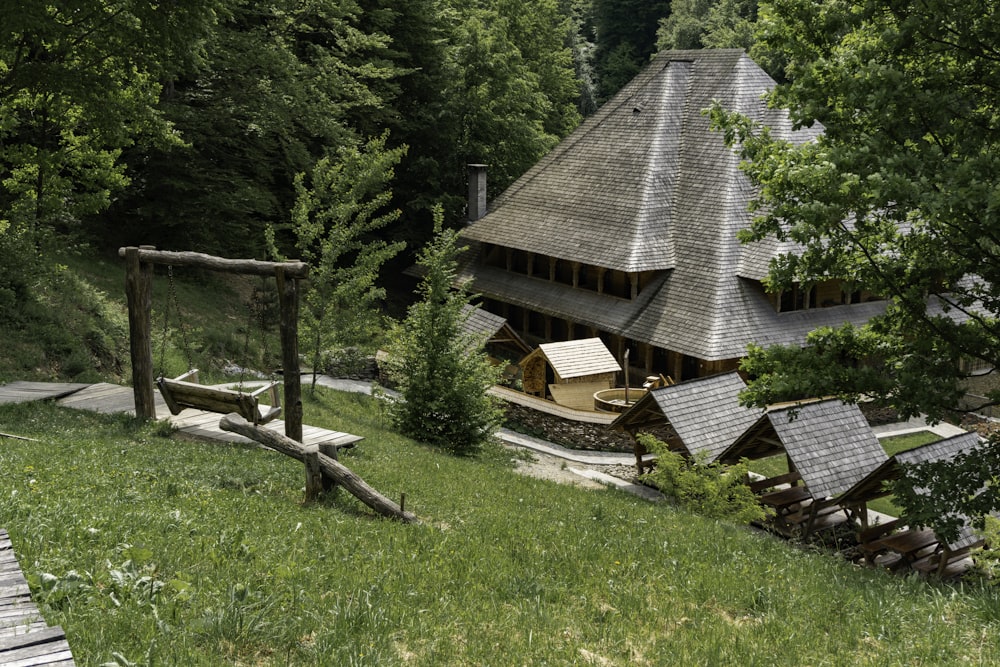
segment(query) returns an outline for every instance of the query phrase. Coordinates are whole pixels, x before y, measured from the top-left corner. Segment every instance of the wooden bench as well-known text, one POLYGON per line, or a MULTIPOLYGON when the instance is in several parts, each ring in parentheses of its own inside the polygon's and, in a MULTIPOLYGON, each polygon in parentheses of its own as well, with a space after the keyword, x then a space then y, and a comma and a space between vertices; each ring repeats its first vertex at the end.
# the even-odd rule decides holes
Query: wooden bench
POLYGON ((984 541, 979 541, 973 544, 955 550, 951 550, 943 546, 939 549, 912 562, 911 568, 926 575, 934 575, 941 579, 949 579, 961 575, 972 564, 969 554, 972 550, 982 545, 984 541))
POLYGON ((159 389, 170 412, 177 416, 185 407, 224 414, 236 412, 255 425, 268 423, 282 414, 279 390, 280 382, 271 382, 251 392, 242 392, 230 389, 205 386, 198 383, 198 369, 193 369, 174 379, 161 377, 156 380, 159 389), (270 405, 262 405, 259 398, 265 394, 269 395, 270 405))

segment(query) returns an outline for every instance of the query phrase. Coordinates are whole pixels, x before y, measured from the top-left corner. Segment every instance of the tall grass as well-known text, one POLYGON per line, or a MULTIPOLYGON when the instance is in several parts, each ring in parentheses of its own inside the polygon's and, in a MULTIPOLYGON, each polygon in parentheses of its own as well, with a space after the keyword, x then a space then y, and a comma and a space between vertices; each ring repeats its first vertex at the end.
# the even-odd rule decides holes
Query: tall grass
POLYGON ((407 506, 424 519, 418 527, 382 520, 343 492, 313 505, 302 505, 304 470, 292 460, 259 448, 169 439, 162 426, 137 427, 129 420, 67 411, 45 404, 0 407, 2 430, 39 441, 5 440, 0 447, 0 515, 47 619, 64 627, 80 664, 279 665, 605 664, 862 665, 993 663, 1000 650, 1000 601, 991 589, 946 587, 858 568, 827 555, 802 551, 763 533, 707 520, 610 490, 591 491, 518 476, 498 448, 479 459, 453 458, 384 430, 380 413, 369 397, 319 390, 306 398, 306 421, 367 437, 343 462, 388 496, 407 493, 407 506))

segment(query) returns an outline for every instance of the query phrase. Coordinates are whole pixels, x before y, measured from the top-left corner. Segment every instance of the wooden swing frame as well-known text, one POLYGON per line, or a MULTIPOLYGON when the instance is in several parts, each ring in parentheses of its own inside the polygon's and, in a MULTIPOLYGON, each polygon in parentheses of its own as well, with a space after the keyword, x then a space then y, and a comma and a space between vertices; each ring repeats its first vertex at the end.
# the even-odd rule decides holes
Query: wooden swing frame
POLYGON ((156 419, 154 388, 151 326, 152 304, 152 278, 154 265, 184 266, 238 274, 272 276, 276 278, 280 313, 280 333, 282 352, 283 382, 269 384, 251 393, 198 385, 196 368, 175 379, 160 378, 156 381, 171 412, 176 415, 185 407, 226 413, 235 411, 254 424, 266 423, 285 413, 285 436, 302 442, 302 408, 297 326, 299 302, 298 280, 308 277, 309 266, 302 261, 266 262, 248 259, 229 259, 193 252, 158 251, 152 246, 131 246, 118 249, 126 264, 126 293, 128 306, 133 387, 137 418, 141 420, 156 419), (258 398, 265 393, 270 394, 271 405, 263 412, 258 398), (284 409, 277 390, 279 383, 284 389, 284 409))

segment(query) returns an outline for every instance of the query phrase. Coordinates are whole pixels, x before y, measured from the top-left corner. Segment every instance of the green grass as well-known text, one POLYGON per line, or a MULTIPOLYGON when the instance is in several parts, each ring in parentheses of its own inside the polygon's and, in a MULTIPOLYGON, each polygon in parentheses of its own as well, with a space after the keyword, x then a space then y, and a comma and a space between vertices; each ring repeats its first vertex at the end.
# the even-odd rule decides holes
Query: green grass
POLYGON ((263 449, 167 439, 161 425, 138 428, 126 419, 66 411, 47 404, 0 406, 2 430, 39 441, 5 440, 0 445, 0 515, 48 622, 62 625, 81 666, 114 661, 148 665, 457 665, 598 664, 621 665, 903 665, 996 664, 1000 651, 1000 599, 993 590, 955 589, 858 568, 827 554, 801 550, 770 536, 651 504, 620 492, 586 490, 519 476, 511 470, 501 449, 479 459, 454 458, 386 431, 381 412, 369 397, 322 391, 306 400, 306 422, 367 437, 343 462, 391 498, 407 493, 407 507, 423 519, 418 527, 384 520, 345 494, 303 506, 303 470, 299 463, 263 449))
MULTIPOLYGON (((64 254, 38 270, 28 291, 18 304, 18 309, 0 320, 0 334, 5 342, 4 354, 0 356, 0 383, 21 380, 103 381, 131 382, 128 321, 124 290, 125 273, 123 260, 86 254, 64 254)), ((164 267, 157 267, 153 285, 152 345, 154 372, 176 377, 192 366, 201 369, 202 382, 221 382, 238 379, 238 374, 225 374, 226 363, 266 371, 279 366, 281 353, 278 337, 278 318, 271 300, 273 282, 181 268, 176 269, 174 283, 177 305, 170 296, 169 284, 164 267), (251 308, 253 288, 263 288, 264 326, 251 308)))

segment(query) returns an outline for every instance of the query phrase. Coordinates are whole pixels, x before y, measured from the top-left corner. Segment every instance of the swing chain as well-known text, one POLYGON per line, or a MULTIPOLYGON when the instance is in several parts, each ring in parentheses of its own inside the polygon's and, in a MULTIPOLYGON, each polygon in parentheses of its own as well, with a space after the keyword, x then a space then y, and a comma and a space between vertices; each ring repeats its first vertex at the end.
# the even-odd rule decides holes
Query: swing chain
MULTIPOLYGON (((180 331, 182 347, 188 366, 188 370, 194 369, 194 365, 187 337, 187 330, 181 312, 175 284, 172 265, 167 266, 169 296, 168 300, 167 315, 169 315, 169 302, 173 301, 173 306, 177 313, 178 327, 180 331)), ((167 318, 165 316, 164 331, 166 334, 167 318)), ((161 365, 163 361, 161 357, 161 365)))

